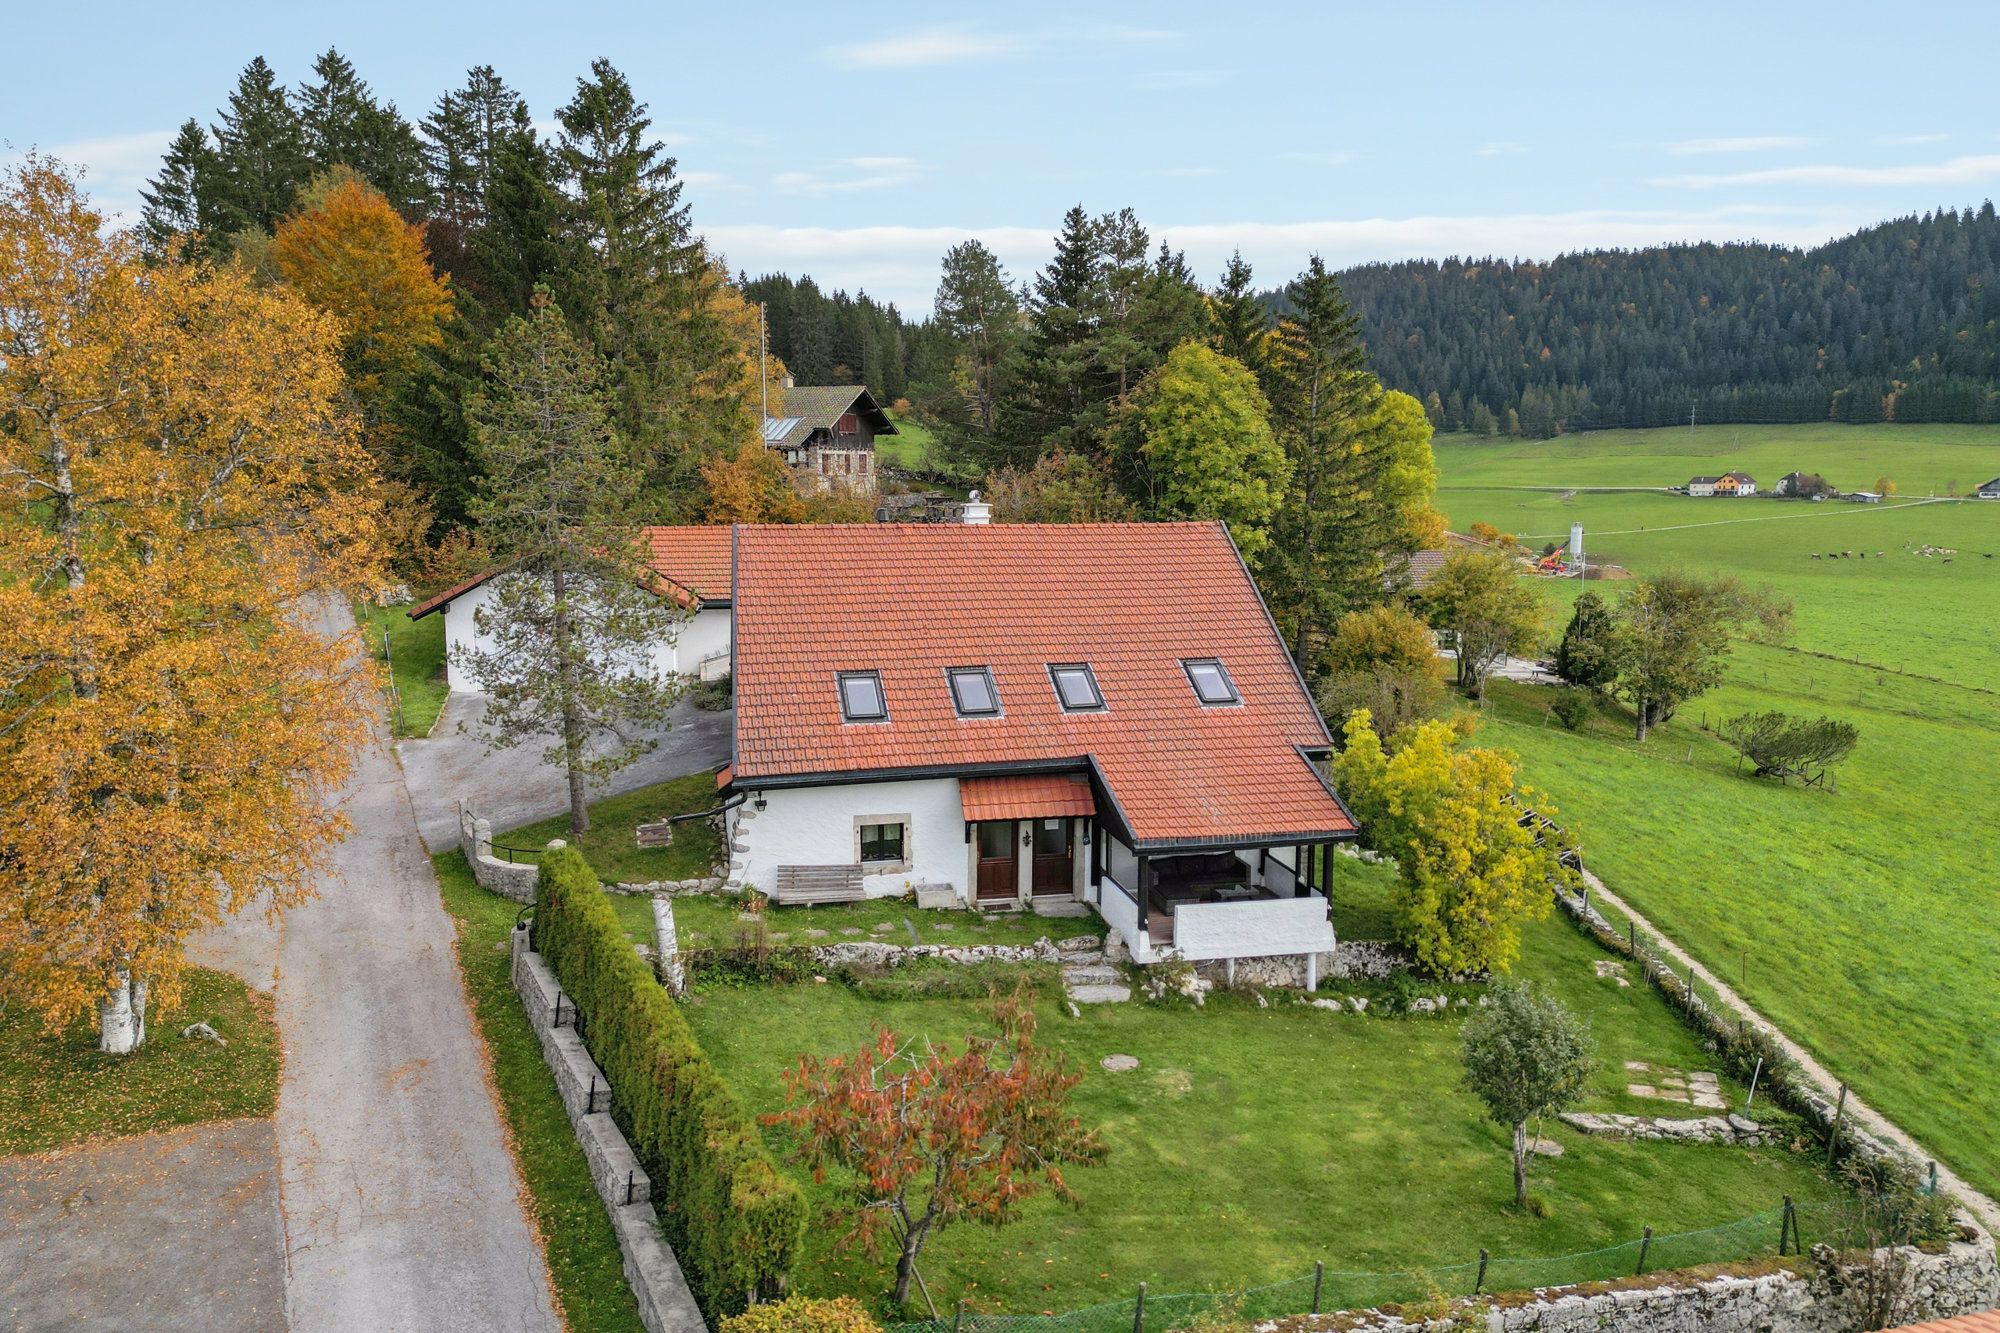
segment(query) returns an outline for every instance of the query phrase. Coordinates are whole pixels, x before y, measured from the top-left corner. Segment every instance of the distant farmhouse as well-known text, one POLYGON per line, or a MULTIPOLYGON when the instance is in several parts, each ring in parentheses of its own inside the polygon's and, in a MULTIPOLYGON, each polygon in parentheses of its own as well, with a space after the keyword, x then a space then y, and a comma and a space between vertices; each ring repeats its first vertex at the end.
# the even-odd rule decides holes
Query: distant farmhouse
POLYGON ((1985 500, 2000 500, 2000 476, 1979 485, 1976 494, 1977 498, 1985 500))
POLYGON ((1757 482, 1746 473, 1732 471, 1718 476, 1697 476, 1690 479, 1686 489, 1689 496, 1700 498, 1719 496, 1743 497, 1757 494, 1757 482))
POLYGON ((823 490, 837 484, 868 492, 876 489, 875 437, 898 434, 895 424, 865 386, 788 386, 784 392, 784 416, 765 418, 761 431, 766 445, 779 452, 794 470, 814 478, 823 490))
POLYGON ((1780 497, 1823 500, 1837 494, 1836 490, 1819 475, 1793 471, 1780 478, 1773 488, 1773 494, 1780 497))

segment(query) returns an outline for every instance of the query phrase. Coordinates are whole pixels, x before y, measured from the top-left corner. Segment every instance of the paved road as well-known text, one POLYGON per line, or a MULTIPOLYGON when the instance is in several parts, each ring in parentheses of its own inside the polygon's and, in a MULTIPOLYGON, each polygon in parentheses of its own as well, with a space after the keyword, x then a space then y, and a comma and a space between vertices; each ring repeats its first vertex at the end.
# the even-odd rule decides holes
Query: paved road
MULTIPOLYGON (((1663 952, 1683 971, 1691 968, 1723 1004, 1743 1016, 1750 1024, 1770 1036, 1829 1101, 1837 1099, 1841 1083, 1817 1059, 1755 1010, 1732 987, 1701 964, 1611 890, 1597 876, 1586 870, 1583 875, 1593 897, 1615 908, 1660 942, 1663 952)), ((1919 1163, 1939 1159, 1903 1130, 1850 1091, 1845 1104, 1847 1119, 1880 1139, 1897 1145, 1919 1163)), ((1965 1182, 1940 1160, 1938 1170, 1940 1187, 1956 1196, 1989 1232, 2000 1236, 2000 1205, 1965 1182)))
MULTIPOLYGON (((288 1322, 297 1333, 557 1329, 544 1260, 521 1203, 522 1190, 501 1126, 456 964, 453 936, 398 768, 378 732, 360 756, 343 800, 354 829, 317 884, 319 898, 286 914, 279 932, 269 932, 255 915, 239 917, 199 949, 200 960, 229 966, 257 986, 273 985, 286 1058, 275 1127, 281 1166, 288 1322)), ((346 611, 329 608, 327 629, 346 624, 346 611)))
MULTIPOLYGON (((0 1160, 0 1328, 76 1333, 130 1333, 144 1329, 278 1330, 285 1327, 286 1296, 284 1250, 273 1125, 269 1120, 243 1119, 132 1137, 39 1156, 0 1160)), ((159 1029, 154 1040, 176 1041, 171 1029, 159 1029)))
MULTIPOLYGON (((542 761, 542 744, 529 744, 489 753, 483 741, 484 695, 453 694, 429 739, 403 739, 396 746, 425 845, 436 853, 458 844, 458 799, 464 797, 501 832, 566 810, 568 788, 560 771, 542 761)), ((657 748, 614 776, 602 794, 615 794, 723 764, 729 760, 733 712, 703 712, 685 700, 673 709, 670 729, 657 735, 657 748)))

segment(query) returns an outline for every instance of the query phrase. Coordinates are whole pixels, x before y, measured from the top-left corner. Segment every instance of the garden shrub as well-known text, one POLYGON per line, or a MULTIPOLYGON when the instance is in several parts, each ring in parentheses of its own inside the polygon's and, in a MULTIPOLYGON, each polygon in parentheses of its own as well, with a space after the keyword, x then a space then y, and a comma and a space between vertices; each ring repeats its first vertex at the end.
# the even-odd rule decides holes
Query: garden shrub
POLYGON ((1571 687, 1558 691, 1551 704, 1551 712, 1566 729, 1573 731, 1578 730, 1591 716, 1593 707, 1587 692, 1579 688, 1571 687))
POLYGON ((807 1207, 797 1186, 771 1161, 757 1127, 722 1083, 677 1007, 634 950, 588 862, 574 848, 552 848, 541 860, 532 938, 577 1012, 579 1034, 613 1087, 612 1113, 653 1182, 655 1206, 696 1297, 711 1318, 742 1309, 753 1296, 775 1296, 783 1290, 801 1241, 807 1207))
POLYGON ((722 1321, 719 1333, 880 1333, 880 1326, 859 1303, 850 1297, 821 1299, 793 1296, 779 1303, 756 1306, 722 1321))

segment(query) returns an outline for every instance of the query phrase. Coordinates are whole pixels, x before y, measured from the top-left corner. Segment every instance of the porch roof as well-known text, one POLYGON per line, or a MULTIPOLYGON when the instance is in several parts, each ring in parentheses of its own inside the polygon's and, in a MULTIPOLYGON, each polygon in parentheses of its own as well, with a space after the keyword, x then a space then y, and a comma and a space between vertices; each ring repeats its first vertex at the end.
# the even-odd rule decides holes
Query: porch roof
POLYGON ((960 778, 960 787, 963 817, 968 821, 1005 820, 1094 815, 1097 809, 1088 783, 1082 775, 1051 774, 1024 774, 960 778))

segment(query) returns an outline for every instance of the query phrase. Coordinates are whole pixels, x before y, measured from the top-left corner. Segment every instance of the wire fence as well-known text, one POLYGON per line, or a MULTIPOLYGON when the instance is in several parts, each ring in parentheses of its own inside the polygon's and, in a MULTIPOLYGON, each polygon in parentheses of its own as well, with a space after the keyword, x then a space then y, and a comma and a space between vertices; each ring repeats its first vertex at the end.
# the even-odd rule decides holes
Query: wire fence
POLYGON ((1171 1333, 1205 1316, 1223 1314, 1246 1321, 1393 1305, 1411 1306, 1483 1294, 1564 1286, 1799 1253, 1817 1241, 1841 1237, 1852 1220, 1852 1201, 1792 1202, 1778 1207, 1714 1227, 1662 1235, 1647 1229, 1638 1237, 1595 1250, 1541 1258, 1491 1257, 1485 1250, 1463 1262, 1396 1272, 1337 1271, 1320 1267, 1292 1279, 1236 1291, 1196 1293, 1151 1293, 1141 1284, 1130 1297, 1059 1314, 1013 1315, 977 1313, 962 1305, 939 1318, 888 1325, 889 1333, 1171 1333))

